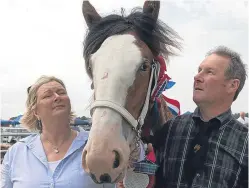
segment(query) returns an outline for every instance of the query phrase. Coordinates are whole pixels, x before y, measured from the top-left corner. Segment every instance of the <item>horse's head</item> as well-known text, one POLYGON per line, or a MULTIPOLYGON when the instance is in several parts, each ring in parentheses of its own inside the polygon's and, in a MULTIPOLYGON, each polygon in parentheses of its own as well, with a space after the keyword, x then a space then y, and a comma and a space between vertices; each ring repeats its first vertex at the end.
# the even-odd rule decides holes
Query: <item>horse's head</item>
POLYGON ((149 103, 151 91, 155 84, 155 80, 153 76, 157 74, 154 58, 160 54, 167 56, 173 54, 171 47, 179 48, 178 36, 172 29, 165 24, 159 22, 158 17, 160 5, 160 1, 146 1, 141 12, 135 11, 128 16, 110 15, 102 18, 96 11, 94 7, 87 1, 83 1, 83 14, 86 22, 89 28, 84 45, 84 55, 87 72, 92 80, 92 88, 94 88, 94 101, 91 106, 92 124, 88 141, 84 149, 82 158, 85 171, 90 173, 93 180, 98 183, 104 183, 117 182, 123 178, 129 165, 134 160, 138 158, 139 154, 137 139, 137 132, 140 131, 149 108, 149 103))

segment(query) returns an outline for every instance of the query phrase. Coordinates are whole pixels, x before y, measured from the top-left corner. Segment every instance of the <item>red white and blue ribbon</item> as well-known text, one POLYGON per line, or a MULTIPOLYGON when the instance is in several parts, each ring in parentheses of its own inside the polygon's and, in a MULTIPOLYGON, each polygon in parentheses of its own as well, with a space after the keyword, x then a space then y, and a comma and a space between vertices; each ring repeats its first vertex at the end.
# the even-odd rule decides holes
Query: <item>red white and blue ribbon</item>
POLYGON ((163 97, 165 100, 169 109, 174 116, 180 115, 180 104, 177 100, 171 99, 167 97, 164 95, 163 96, 163 97))
POLYGON ((151 100, 154 101, 158 101, 157 99, 161 94, 167 103, 168 107, 173 115, 175 116, 180 115, 180 105, 179 101, 170 98, 165 96, 165 91, 168 89, 172 88, 176 83, 177 82, 172 81, 170 77, 167 75, 166 70, 167 72, 166 64, 162 56, 158 56, 155 60, 158 62, 159 70, 157 82, 156 87, 153 92, 151 96, 151 100))

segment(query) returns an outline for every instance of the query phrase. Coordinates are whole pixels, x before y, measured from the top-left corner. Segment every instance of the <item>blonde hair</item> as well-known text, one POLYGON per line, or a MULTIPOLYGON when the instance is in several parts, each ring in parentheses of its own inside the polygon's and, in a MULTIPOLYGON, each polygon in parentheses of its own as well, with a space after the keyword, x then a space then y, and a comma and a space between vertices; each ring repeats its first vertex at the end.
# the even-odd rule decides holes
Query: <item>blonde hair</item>
MULTIPOLYGON (((35 107, 36 109, 37 97, 37 92, 41 85, 54 81, 59 83, 60 84, 66 89, 66 87, 63 81, 53 76, 42 76, 29 88, 28 93, 28 95, 26 103, 26 111, 23 116, 21 120, 21 123, 30 131, 34 132, 41 131, 38 125, 38 120, 34 113, 35 107)), ((75 112, 71 111, 69 117, 70 123, 74 121, 73 120, 75 117, 74 113, 75 112)))

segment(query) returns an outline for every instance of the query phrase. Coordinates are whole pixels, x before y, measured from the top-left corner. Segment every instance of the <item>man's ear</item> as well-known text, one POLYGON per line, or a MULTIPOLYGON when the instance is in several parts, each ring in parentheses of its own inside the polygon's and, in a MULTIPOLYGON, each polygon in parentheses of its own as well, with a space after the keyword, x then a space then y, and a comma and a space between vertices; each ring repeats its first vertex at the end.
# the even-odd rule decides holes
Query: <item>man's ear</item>
POLYGON ((238 89, 240 85, 240 80, 238 79, 231 79, 229 82, 228 92, 231 93, 235 93, 238 89))

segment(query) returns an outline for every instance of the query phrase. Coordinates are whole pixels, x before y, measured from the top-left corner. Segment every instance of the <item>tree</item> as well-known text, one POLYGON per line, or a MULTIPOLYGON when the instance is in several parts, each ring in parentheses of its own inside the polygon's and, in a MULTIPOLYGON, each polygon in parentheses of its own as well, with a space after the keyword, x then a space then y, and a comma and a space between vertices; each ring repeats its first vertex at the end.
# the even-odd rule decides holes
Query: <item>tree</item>
POLYGON ((237 119, 240 117, 240 113, 237 113, 233 114, 234 118, 237 119))
POLYGON ((81 116, 83 117, 79 117, 81 118, 79 119, 86 120, 90 119, 85 116, 81 116))

